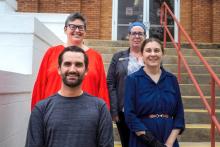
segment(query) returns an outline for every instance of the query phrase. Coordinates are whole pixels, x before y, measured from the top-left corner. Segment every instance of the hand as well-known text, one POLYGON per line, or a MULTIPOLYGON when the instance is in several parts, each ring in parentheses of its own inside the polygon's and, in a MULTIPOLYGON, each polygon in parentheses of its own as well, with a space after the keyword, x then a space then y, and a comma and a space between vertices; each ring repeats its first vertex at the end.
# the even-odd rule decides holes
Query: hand
MULTIPOLYGON (((166 145, 165 145, 155 138, 151 133, 152 132, 147 131, 147 132, 144 133, 146 134, 143 134, 139 136, 138 136, 141 141, 147 145, 151 147, 166 147, 166 145)), ((137 132, 136 133, 137 135, 137 132)))
POLYGON ((137 136, 145 135, 145 131, 137 131, 139 132, 135 132, 137 136))
POLYGON ((119 116, 117 115, 113 116, 112 117, 112 121, 116 122, 115 123, 119 122, 119 116))
POLYGON ((173 144, 165 143, 166 147, 173 147, 173 144))

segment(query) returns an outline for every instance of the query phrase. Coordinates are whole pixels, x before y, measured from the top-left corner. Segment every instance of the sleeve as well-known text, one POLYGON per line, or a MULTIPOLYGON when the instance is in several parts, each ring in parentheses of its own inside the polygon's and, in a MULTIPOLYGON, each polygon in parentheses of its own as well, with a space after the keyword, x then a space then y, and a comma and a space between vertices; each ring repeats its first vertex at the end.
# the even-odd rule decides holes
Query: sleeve
POLYGON ((97 135, 98 141, 98 147, 114 147, 113 131, 112 122, 111 116, 110 113, 107 108, 106 104, 103 104, 100 110, 100 117, 98 127, 98 137, 97 135))
POLYGON ((180 133, 178 134, 180 134, 184 131, 185 127, 185 123, 184 114, 183 104, 182 102, 180 90, 178 82, 176 78, 174 80, 174 84, 176 91, 177 103, 176 107, 176 111, 174 115, 174 123, 173 128, 176 129, 180 129, 180 133))
POLYGON ((133 132, 142 131, 146 131, 148 130, 138 117, 137 117, 135 105, 136 94, 135 94, 137 89, 135 87, 135 79, 130 76, 127 76, 126 80, 125 93, 125 120, 128 126, 132 133, 133 132))
POLYGON ((99 84, 99 90, 98 90, 99 92, 98 97, 102 98, 106 103, 108 107, 109 110, 110 108, 109 95, 107 85, 106 76, 104 67, 103 62, 101 55, 99 55, 99 70, 98 72, 100 77, 99 84))
POLYGON ((38 107, 36 107, 32 110, 31 115, 29 121, 29 123, 27 133, 26 142, 25 147, 44 147, 45 143, 44 138, 44 131, 43 127, 44 129, 43 122, 43 117, 42 113, 38 107))
POLYGON ((115 55, 114 55, 111 61, 108 71, 107 78, 107 82, 109 94, 110 100, 110 111, 112 116, 114 116, 118 115, 118 103, 116 89, 117 80, 116 77, 116 69, 117 59, 115 55))
POLYGON ((38 102, 44 98, 45 91, 47 83, 47 76, 48 62, 50 55, 49 49, 44 56, 40 66, 36 80, 34 86, 32 94, 31 110, 32 109, 33 109, 37 102, 38 102))

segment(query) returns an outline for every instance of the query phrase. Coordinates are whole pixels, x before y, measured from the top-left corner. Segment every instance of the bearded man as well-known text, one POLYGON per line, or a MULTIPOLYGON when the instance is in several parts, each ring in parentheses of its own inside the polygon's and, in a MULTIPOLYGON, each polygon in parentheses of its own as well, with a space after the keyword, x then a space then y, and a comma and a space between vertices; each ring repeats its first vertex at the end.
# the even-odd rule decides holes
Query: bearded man
POLYGON ((113 139, 113 135, 112 122, 110 114, 104 101, 83 91, 81 86, 85 75, 87 74, 88 68, 88 58, 84 50, 76 46, 70 46, 65 48, 60 54, 58 58, 58 72, 62 79, 62 83, 61 88, 57 93, 37 103, 31 113, 28 129, 26 143, 26 147, 114 147, 113 139))

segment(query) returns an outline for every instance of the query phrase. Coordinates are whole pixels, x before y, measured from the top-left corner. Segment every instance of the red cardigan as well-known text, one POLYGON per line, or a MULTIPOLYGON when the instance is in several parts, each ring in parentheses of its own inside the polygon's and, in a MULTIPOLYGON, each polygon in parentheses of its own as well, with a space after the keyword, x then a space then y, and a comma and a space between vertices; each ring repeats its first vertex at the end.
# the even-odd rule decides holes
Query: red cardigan
MULTIPOLYGON (((35 82, 35 83, 32 94, 32 98, 31 109, 32 107, 32 110, 36 103, 43 99, 56 93, 61 87, 61 78, 58 74, 57 68, 58 66, 58 57, 61 52, 64 48, 65 47, 61 45, 49 48, 45 54, 41 63, 37 78, 35 82)), ((91 48, 86 51, 86 53, 89 59, 88 72, 83 81, 82 86, 83 91, 84 91, 94 96, 96 96, 102 98, 106 103, 109 109, 110 107, 109 98, 106 80, 106 77, 103 63, 102 58, 100 54, 91 48)))

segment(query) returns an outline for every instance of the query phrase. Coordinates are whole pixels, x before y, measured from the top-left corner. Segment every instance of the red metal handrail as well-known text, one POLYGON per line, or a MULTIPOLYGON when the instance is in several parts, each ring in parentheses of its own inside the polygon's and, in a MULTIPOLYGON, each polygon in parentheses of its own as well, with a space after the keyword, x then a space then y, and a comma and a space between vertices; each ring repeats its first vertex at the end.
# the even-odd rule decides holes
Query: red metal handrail
POLYGON ((164 47, 166 47, 166 35, 168 34, 173 44, 177 51, 178 57, 178 80, 181 80, 181 62, 182 60, 184 66, 190 77, 197 91, 201 98, 201 99, 205 106, 211 119, 211 129, 210 133, 211 137, 211 147, 215 147, 215 126, 220 134, 220 124, 216 116, 215 110, 216 110, 215 88, 215 84, 220 87, 220 80, 215 73, 211 67, 201 54, 195 44, 191 39, 170 9, 168 5, 164 2, 161 7, 160 20, 161 25, 164 27, 164 47), (187 61, 183 55, 181 51, 181 38, 180 40, 181 33, 182 33, 195 52, 196 54, 204 65, 209 73, 211 78, 211 90, 210 88, 211 94, 211 106, 210 106, 203 93, 196 79, 191 70, 187 61), (178 42, 176 43, 171 33, 168 28, 167 23, 167 15, 171 16, 176 24, 178 28, 178 42))

